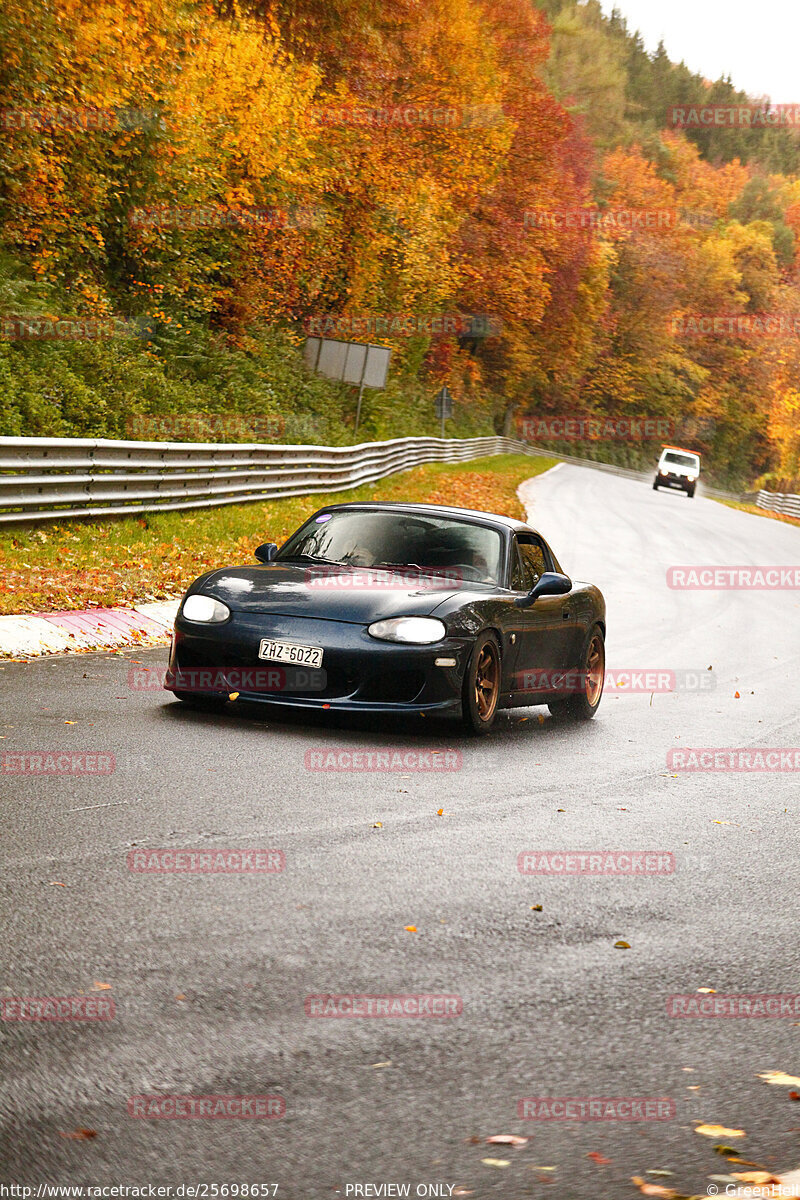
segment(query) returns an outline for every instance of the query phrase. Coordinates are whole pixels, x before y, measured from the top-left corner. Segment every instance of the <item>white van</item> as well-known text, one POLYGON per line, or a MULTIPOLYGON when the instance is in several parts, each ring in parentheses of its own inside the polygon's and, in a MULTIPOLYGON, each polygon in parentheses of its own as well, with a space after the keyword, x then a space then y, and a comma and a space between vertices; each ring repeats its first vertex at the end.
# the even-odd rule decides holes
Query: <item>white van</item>
POLYGON ((694 452, 675 447, 665 446, 662 451, 653 485, 654 491, 661 487, 677 488, 686 492, 690 498, 694 496, 697 482, 700 472, 700 456, 694 452))

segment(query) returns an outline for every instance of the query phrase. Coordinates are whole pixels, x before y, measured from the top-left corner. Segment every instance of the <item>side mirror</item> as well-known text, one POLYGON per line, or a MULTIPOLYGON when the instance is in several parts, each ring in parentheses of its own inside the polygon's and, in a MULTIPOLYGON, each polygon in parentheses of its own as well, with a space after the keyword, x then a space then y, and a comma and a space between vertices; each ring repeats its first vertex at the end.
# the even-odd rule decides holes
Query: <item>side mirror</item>
POLYGON ((558 596, 568 594, 572 587, 572 581, 566 576, 556 572, 545 572, 538 580, 527 596, 514 599, 515 606, 519 608, 531 607, 540 596, 558 596))
POLYGON ((277 553, 278 547, 276 543, 262 543, 254 552, 254 557, 262 563, 269 563, 274 559, 277 553))

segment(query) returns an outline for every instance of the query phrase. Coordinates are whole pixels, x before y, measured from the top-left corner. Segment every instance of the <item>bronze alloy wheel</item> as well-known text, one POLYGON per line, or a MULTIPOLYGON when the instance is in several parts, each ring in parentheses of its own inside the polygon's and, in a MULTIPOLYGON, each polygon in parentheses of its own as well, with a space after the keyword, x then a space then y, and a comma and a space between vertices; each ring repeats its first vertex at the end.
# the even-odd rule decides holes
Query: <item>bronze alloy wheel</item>
POLYGON ((598 623, 589 631, 580 662, 580 670, 585 685, 567 697, 559 696, 548 701, 548 706, 554 718, 569 718, 582 721, 593 719, 601 700, 605 681, 605 647, 604 632, 598 623))
POLYGON ((500 644, 494 631, 488 630, 477 636, 464 676, 462 687, 462 722, 471 735, 482 735, 488 733, 493 726, 499 709, 502 691, 502 662, 500 644))
POLYGON ((597 631, 593 637, 588 648, 586 659, 585 676, 586 699, 590 707, 594 708, 598 703, 603 690, 605 667, 605 655, 604 642, 601 634, 597 631))
POLYGON ((499 657, 494 641, 487 641, 481 649, 476 668, 474 689, 476 708, 481 721, 489 721, 492 717, 497 704, 500 686, 500 670, 499 657))

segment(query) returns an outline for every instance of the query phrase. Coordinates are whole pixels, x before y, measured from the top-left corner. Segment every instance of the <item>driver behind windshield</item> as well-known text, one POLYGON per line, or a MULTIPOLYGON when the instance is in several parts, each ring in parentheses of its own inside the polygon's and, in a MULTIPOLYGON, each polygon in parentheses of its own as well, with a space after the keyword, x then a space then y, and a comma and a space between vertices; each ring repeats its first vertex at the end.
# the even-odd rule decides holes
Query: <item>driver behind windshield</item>
POLYGON ((502 543, 500 535, 496 530, 447 518, 429 517, 403 517, 393 514, 351 510, 346 512, 320 513, 295 534, 277 555, 278 560, 290 560, 297 557, 360 567, 395 567, 462 575, 466 581, 497 583, 499 575, 502 543))

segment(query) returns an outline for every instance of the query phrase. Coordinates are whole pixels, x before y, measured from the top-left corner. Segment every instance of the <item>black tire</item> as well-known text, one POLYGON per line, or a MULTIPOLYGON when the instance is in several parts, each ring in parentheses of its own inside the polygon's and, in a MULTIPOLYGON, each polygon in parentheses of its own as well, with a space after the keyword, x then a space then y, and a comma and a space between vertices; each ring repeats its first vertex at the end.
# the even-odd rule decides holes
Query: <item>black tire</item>
POLYGON ((659 489, 659 485, 657 480, 655 480, 653 484, 653 490, 657 490, 659 489))
POLYGON ((187 691, 176 691, 172 692, 176 698, 188 707, 201 711, 209 711, 216 712, 221 711, 225 703, 224 699, 211 696, 207 696, 187 691))
POLYGON ((499 642, 494 633, 487 631, 477 637, 465 674, 462 689, 462 723, 470 734, 478 736, 487 734, 495 723, 501 691, 502 675, 502 662, 499 642))
POLYGON ((589 720, 594 717, 602 698, 605 672, 605 648, 603 631, 599 625, 593 625, 585 641, 578 668, 586 680, 581 691, 564 699, 560 698, 547 703, 553 718, 567 718, 575 720, 589 720))
POLYGON ((689 498, 693 498, 695 494, 695 488, 693 487, 687 490, 688 499, 689 498))

